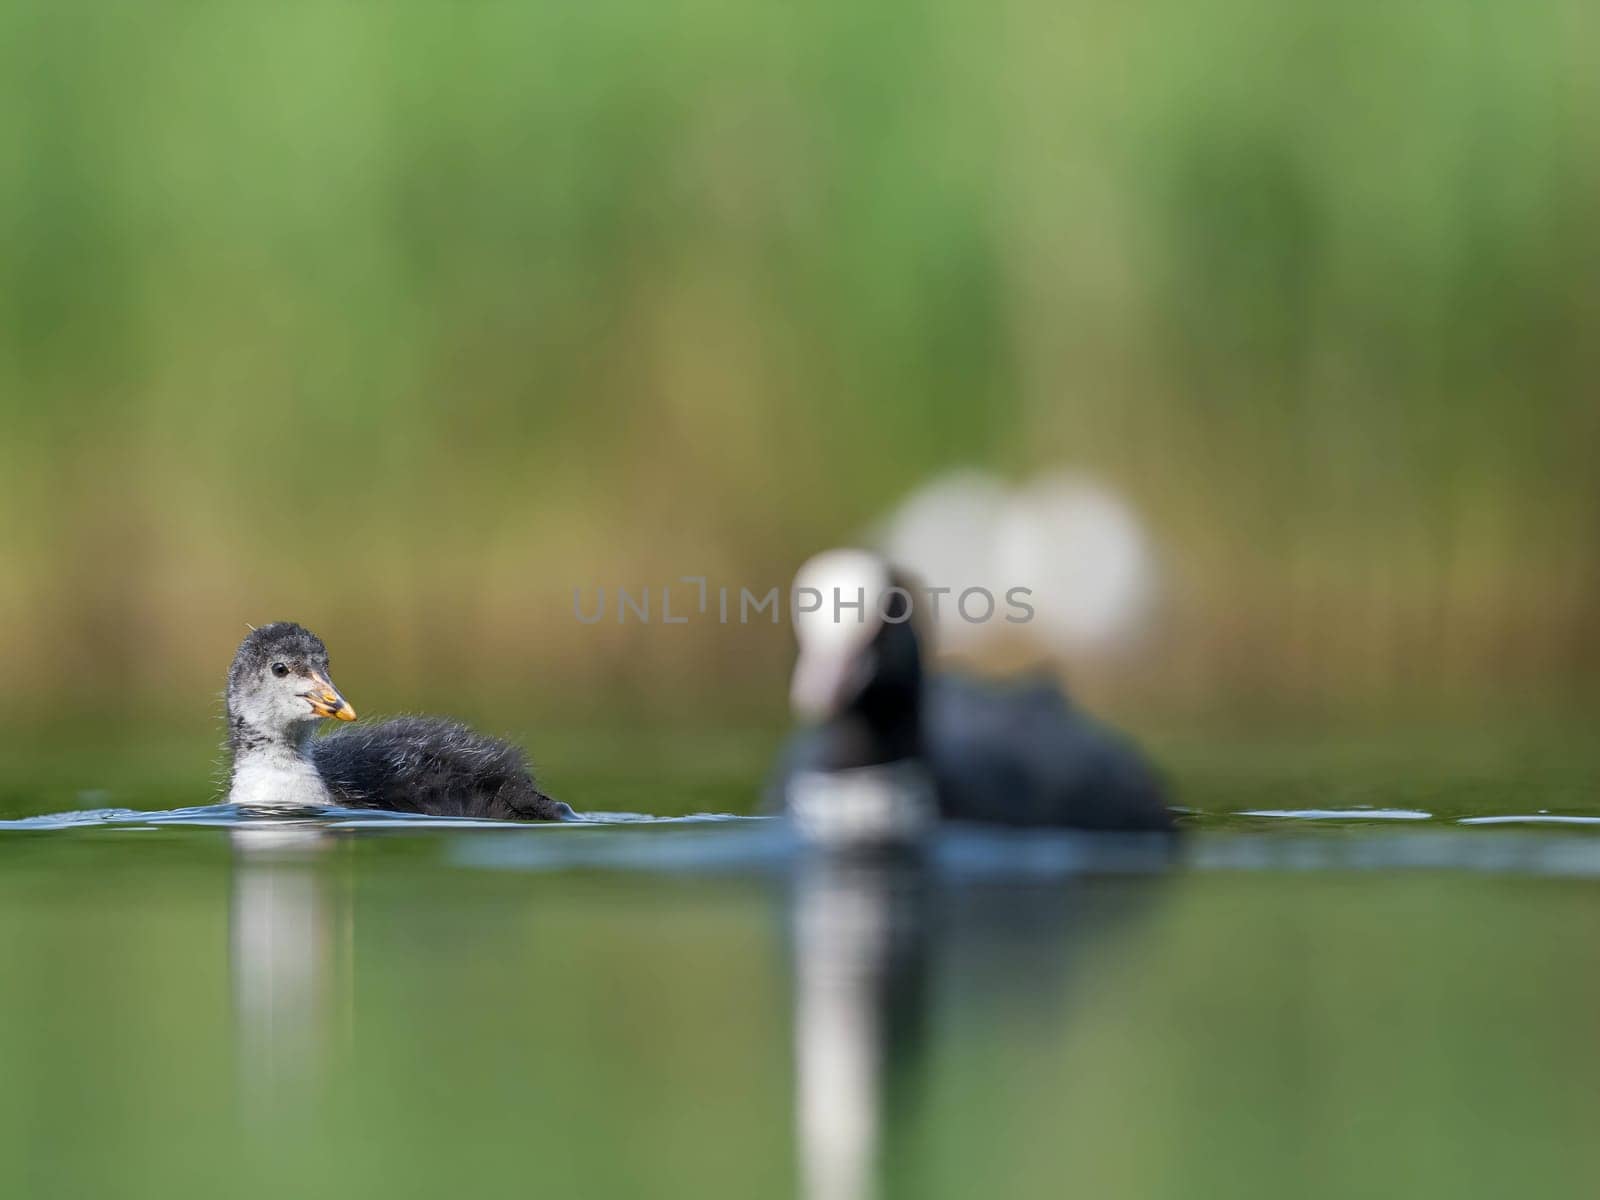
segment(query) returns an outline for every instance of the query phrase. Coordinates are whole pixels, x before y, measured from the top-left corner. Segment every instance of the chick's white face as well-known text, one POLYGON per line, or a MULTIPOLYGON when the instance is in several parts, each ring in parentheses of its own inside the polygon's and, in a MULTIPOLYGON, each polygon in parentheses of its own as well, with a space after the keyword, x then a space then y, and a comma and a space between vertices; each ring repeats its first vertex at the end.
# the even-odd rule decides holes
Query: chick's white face
POLYGON ((799 652, 791 685, 791 708, 804 720, 822 720, 837 714, 865 685, 870 669, 868 650, 883 623, 881 602, 891 583, 887 565, 876 555, 862 550, 836 550, 824 552, 807 561, 796 575, 791 608, 799 652))
POLYGON ((253 670, 230 693, 230 705, 234 713, 252 727, 265 730, 288 728, 330 717, 346 721, 355 720, 355 712, 330 681, 326 667, 313 665, 285 655, 270 657, 253 670))

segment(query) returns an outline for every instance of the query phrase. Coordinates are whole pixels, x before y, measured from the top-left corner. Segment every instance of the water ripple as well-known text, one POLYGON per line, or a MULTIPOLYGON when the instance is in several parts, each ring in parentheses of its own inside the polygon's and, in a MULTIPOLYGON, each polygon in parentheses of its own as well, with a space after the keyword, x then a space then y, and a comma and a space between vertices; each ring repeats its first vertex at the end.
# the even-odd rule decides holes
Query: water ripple
MULTIPOLYGON (((1600 816, 1542 812, 1450 817, 1413 809, 1256 809, 1230 814, 1189 813, 1181 835, 1115 835, 948 824, 911 854, 946 878, 1050 879, 1089 874, 1145 874, 1177 871, 1314 872, 1455 871, 1600 879, 1600 839, 1590 835, 1600 816)), ((582 869, 632 872, 782 874, 814 856, 783 820, 709 813, 673 817, 597 812, 565 822, 530 824, 331 807, 270 815, 221 804, 154 811, 102 807, 0 821, 0 832, 146 831, 184 828, 224 831, 261 852, 288 851, 340 834, 400 833, 437 837, 449 860, 464 867, 538 873, 582 869)))

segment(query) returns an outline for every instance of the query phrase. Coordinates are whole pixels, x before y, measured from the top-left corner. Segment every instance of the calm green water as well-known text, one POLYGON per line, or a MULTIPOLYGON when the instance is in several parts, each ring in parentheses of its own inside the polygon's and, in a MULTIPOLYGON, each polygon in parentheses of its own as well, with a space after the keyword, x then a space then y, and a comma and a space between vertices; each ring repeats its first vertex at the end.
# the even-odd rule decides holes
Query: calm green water
POLYGON ((1196 817, 1181 847, 951 830, 921 861, 840 864, 801 853, 777 822, 744 819, 491 829, 389 820, 240 822, 222 810, 0 825, 0 1160, 14 1196, 233 1196, 1121 1196, 1588 1195, 1600 1170, 1600 923, 1600 824, 1548 822, 1537 797, 1503 789, 1498 814, 1481 784, 1458 809, 1517 821, 1467 824, 1405 807, 1328 816, 1196 817))

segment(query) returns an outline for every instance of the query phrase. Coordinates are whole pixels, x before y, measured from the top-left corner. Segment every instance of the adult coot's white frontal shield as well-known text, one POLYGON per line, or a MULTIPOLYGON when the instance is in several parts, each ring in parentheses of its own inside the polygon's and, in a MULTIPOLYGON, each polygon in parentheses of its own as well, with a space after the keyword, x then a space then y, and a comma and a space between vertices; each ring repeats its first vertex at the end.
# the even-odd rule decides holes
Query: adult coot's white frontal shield
POLYGON ((863 550, 830 550, 812 557, 797 572, 791 597, 791 613, 799 651, 791 686, 791 708, 801 719, 817 721, 835 714, 850 697, 850 690, 863 677, 860 667, 863 652, 883 625, 882 608, 891 583, 887 565, 879 556, 863 550))

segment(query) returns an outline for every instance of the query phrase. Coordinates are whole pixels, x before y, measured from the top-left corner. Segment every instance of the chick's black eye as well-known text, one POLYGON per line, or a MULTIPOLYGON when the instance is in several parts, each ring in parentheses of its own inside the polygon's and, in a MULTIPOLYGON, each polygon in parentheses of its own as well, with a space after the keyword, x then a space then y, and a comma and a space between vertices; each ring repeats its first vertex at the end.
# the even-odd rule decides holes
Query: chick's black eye
POLYGON ((280 678, 286 676, 289 672, 288 666, 282 662, 276 662, 270 665, 272 673, 280 678))

